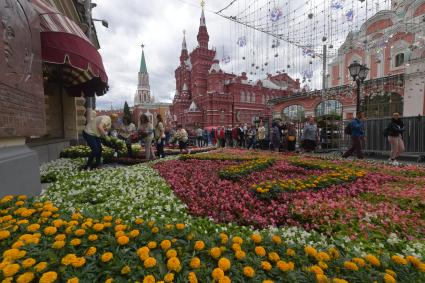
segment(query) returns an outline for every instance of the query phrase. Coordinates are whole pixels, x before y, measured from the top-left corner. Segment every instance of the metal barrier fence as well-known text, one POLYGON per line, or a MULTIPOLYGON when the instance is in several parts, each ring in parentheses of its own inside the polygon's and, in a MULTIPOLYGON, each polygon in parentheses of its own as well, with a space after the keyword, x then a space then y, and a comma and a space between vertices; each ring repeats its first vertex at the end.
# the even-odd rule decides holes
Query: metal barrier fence
MULTIPOLYGON (((405 131, 403 134, 403 138, 405 145, 405 153, 410 154, 425 155, 425 116, 416 116, 414 117, 406 117, 400 118, 403 120, 405 127, 405 131)), ((387 137, 384 136, 384 130, 390 122, 392 118, 381 118, 379 119, 369 119, 365 121, 366 140, 363 149, 367 152, 375 152, 377 153, 391 150, 387 137)), ((350 136, 345 135, 344 132, 345 126, 352 120, 345 120, 334 123, 339 126, 337 129, 333 128, 332 133, 335 138, 331 141, 325 140, 326 141, 321 140, 322 150, 327 151, 339 151, 347 149, 351 145, 350 136), (322 144, 329 144, 332 146, 324 147, 322 144)), ((318 130, 329 132, 329 129, 325 128, 321 128, 318 130)))

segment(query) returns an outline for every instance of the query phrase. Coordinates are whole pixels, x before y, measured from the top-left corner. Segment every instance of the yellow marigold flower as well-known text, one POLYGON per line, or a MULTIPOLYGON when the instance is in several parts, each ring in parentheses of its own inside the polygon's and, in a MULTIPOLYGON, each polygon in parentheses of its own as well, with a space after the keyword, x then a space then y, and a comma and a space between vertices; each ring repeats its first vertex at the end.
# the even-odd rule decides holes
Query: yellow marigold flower
POLYGON ((362 267, 364 267, 366 263, 365 262, 362 258, 354 258, 351 260, 359 266, 362 267))
POLYGON ((72 264, 73 262, 77 260, 77 256, 74 254, 68 254, 62 258, 61 262, 62 264, 67 266, 68 265, 72 264))
POLYGON ((349 261, 345 261, 344 264, 344 268, 354 271, 358 271, 359 269, 357 265, 353 262, 349 261))
POLYGON ((314 247, 308 246, 307 245, 304 249, 305 253, 309 255, 310 256, 315 257, 317 255, 317 251, 314 247))
POLYGON ((74 233, 77 237, 81 237, 81 236, 85 235, 86 231, 83 229, 77 229, 74 233))
POLYGON ((263 280, 262 283, 274 283, 274 281, 272 280, 266 279, 268 280, 263 280))
POLYGON ((92 234, 88 236, 88 240, 91 241, 95 241, 99 238, 98 237, 96 234, 92 234))
POLYGON ((167 268, 170 270, 174 271, 179 272, 181 268, 180 260, 176 257, 172 257, 167 260, 167 268))
POLYGON ((44 230, 44 234, 47 235, 52 235, 56 234, 57 230, 57 228, 53 226, 48 226, 50 227, 46 227, 44 230))
POLYGON ((79 213, 74 213, 71 217, 71 219, 76 220, 78 220, 84 217, 79 213))
POLYGON ((103 254, 102 254, 101 258, 102 262, 108 262, 113 258, 113 254, 111 252, 107 252, 103 254))
POLYGON ((329 282, 327 276, 323 274, 316 274, 316 279, 317 283, 327 283, 329 282))
POLYGON ((115 232, 122 231, 126 230, 127 229, 127 225, 119 224, 120 225, 116 225, 115 228, 115 232))
POLYGON ((118 244, 121 245, 125 245, 129 243, 129 238, 126 236, 120 236, 117 240, 118 244))
POLYGON ((166 252, 166 257, 168 258, 177 257, 177 251, 175 249, 171 249, 166 252))
POLYGON ((97 250, 97 248, 92 246, 93 247, 89 247, 85 253, 85 256, 91 256, 95 254, 97 250))
POLYGON ((3 197, 0 201, 1 204, 2 202, 2 204, 10 201, 13 200, 14 196, 12 195, 7 195, 3 197))
POLYGON ((18 276, 18 278, 16 280, 17 283, 28 283, 34 280, 34 276, 35 278, 34 273, 30 272, 26 272, 18 276))
POLYGON ((127 274, 131 272, 131 268, 127 265, 125 266, 121 269, 121 274, 127 274))
POLYGON ((0 233, 0 240, 6 239, 6 238, 10 237, 10 231, 6 230, 1 230, 0 233))
POLYGON ((320 274, 324 274, 323 270, 317 265, 312 265, 314 266, 310 267, 310 272, 317 274, 315 275, 320 274))
POLYGON ((350 283, 348 281, 344 279, 334 278, 332 281, 332 283, 350 283))
POLYGON ((151 230, 151 231, 153 234, 157 234, 159 232, 159 228, 157 227, 153 227, 151 230))
POLYGON ((114 219, 113 218, 112 216, 104 216, 103 219, 103 221, 110 222, 114 219))
POLYGON ((263 257, 266 255, 266 251, 262 246, 259 246, 255 247, 255 252, 258 256, 263 257))
POLYGON ((236 259, 240 260, 246 257, 246 253, 243 251, 239 250, 235 252, 235 255, 236 259))
POLYGON ((65 241, 56 241, 52 244, 52 248, 56 249, 60 249, 64 247, 65 245, 65 241))
POLYGON ((214 247, 210 249, 210 254, 213 258, 218 259, 221 255, 221 249, 218 247, 214 247))
POLYGON ((394 277, 389 274, 386 273, 383 278, 385 283, 396 283, 396 281, 394 277))
POLYGON ((188 276, 189 283, 198 283, 198 281, 195 273, 194 272, 190 272, 188 276))
POLYGON ((144 267, 147 268, 151 268, 155 266, 156 264, 156 259, 152 257, 148 257, 144 262, 144 267))
POLYGON ((420 263, 421 263, 419 259, 413 256, 408 256, 407 255, 406 260, 409 262, 413 265, 417 267, 420 263))
POLYGON ((192 240, 194 236, 192 235, 194 234, 191 233, 187 234, 186 239, 190 241, 192 240))
POLYGON ((24 219, 17 221, 17 223, 15 224, 20 225, 25 225, 29 223, 30 222, 26 219, 24 219))
POLYGON ((192 269, 196 269, 200 267, 201 262, 199 258, 197 257, 193 257, 195 258, 192 258, 190 262, 190 266, 192 269))
POLYGON ((204 249, 205 245, 206 244, 202 241, 196 241, 194 247, 195 250, 199 251, 204 249))
POLYGON ((249 266, 247 266, 243 268, 243 273, 246 277, 253 278, 255 274, 255 270, 251 267, 249 266))
POLYGON ((292 249, 288 248, 286 251, 286 255, 291 256, 295 256, 296 252, 292 249))
POLYGON ((236 243, 232 244, 232 249, 235 251, 240 251, 242 249, 240 245, 236 243))
POLYGON ((68 283, 79 283, 79 279, 77 277, 73 277, 69 279, 65 282, 68 283))
POLYGON ((251 238, 255 244, 257 244, 261 243, 262 239, 261 235, 257 234, 253 234, 252 236, 251 234, 251 238))
POLYGON ((59 234, 55 236, 55 241, 64 241, 66 239, 66 235, 64 234, 59 234))
POLYGON ((47 262, 42 262, 38 263, 37 265, 35 265, 34 269, 36 272, 40 272, 47 268, 47 262))
POLYGON ((401 256, 397 255, 393 255, 391 258, 392 261, 397 264, 402 265, 407 265, 407 263, 408 263, 406 259, 405 259, 401 256))
POLYGON ((174 279, 174 274, 172 273, 167 273, 164 277, 164 281, 167 282, 172 282, 174 279))
POLYGON ((370 254, 369 254, 365 257, 366 261, 368 261, 371 265, 376 266, 380 266, 380 262, 379 259, 374 256, 370 254))
POLYGON ((268 271, 272 269, 272 265, 267 261, 261 261, 261 268, 264 270, 268 271))
POLYGON ((319 261, 318 263, 319 267, 320 267, 324 270, 326 270, 328 267, 328 265, 324 262, 323 261, 319 261))
POLYGON ((285 272, 289 271, 294 270, 295 266, 293 262, 278 261, 277 264, 276 264, 279 269, 280 270, 284 272, 285 272))
POLYGON ((129 236, 130 238, 134 238, 138 236, 139 236, 140 232, 139 230, 135 229, 131 231, 130 230, 129 236))
POLYGON ((118 231, 115 233, 115 237, 118 238, 125 235, 125 232, 123 231, 118 231))
POLYGON ((179 224, 176 224, 176 229, 179 230, 183 230, 185 228, 185 224, 181 223, 177 223, 179 224))
POLYGON ((143 247, 143 248, 138 249, 138 252, 137 253, 141 261, 142 261, 146 260, 149 256, 149 249, 147 247, 143 247), (147 251, 143 250, 143 251, 140 250, 144 249, 145 248, 147 249, 147 251))
POLYGON ((240 237, 238 236, 234 236, 236 237, 233 237, 232 242, 234 243, 238 243, 236 244, 242 245, 243 241, 244 240, 240 237))
POLYGON ((52 212, 50 211, 43 211, 40 215, 41 217, 46 218, 50 217, 52 214, 52 212))
POLYGON ((121 224, 122 223, 122 219, 118 218, 115 220, 115 224, 121 224))
POLYGON ((3 252, 3 259, 7 259, 14 260, 19 259, 25 256, 26 255, 26 251, 22 251, 18 249, 14 248, 7 250, 3 252))
POLYGON ((148 226, 148 227, 152 228, 154 226, 155 222, 156 221, 151 220, 150 221, 149 220, 147 224, 148 226))
POLYGON ((28 226, 27 227, 27 231, 29 232, 33 232, 37 231, 40 227, 40 225, 38 224, 32 224, 28 226))
POLYGON ((396 276, 396 274, 393 270, 389 269, 385 269, 385 272, 389 274, 395 278, 396 276))
POLYGON ((53 271, 49 271, 49 272, 44 273, 41 277, 39 281, 39 283, 51 283, 56 281, 57 277, 57 273, 53 271))
POLYGON ((100 223, 97 223, 93 225, 92 228, 96 231, 98 232, 103 230, 105 228, 104 224, 100 223))
POLYGON ((231 265, 231 263, 229 259, 223 257, 219 259, 218 263, 218 267, 222 269, 224 271, 226 271, 230 269, 231 265))
POLYGON ((15 264, 9 264, 4 267, 2 271, 4 277, 10 277, 15 275, 20 269, 20 268, 19 264, 13 263, 15 264))
POLYGON ((329 261, 331 259, 329 255, 325 252, 318 252, 315 257, 318 261, 329 261))
POLYGON ((231 283, 231 279, 227 276, 223 276, 225 277, 219 279, 218 282, 219 283, 231 283))
POLYGON ((23 268, 27 268, 33 266, 36 262, 36 260, 32 258, 29 258, 22 261, 22 266, 23 268))
POLYGON ((274 235, 272 236, 272 240, 275 244, 279 244, 277 245, 281 244, 282 241, 280 236, 276 235, 274 235))
POLYGON ((163 240, 162 242, 161 240, 160 246, 164 251, 169 249, 171 246, 171 241, 169 240, 163 240))
POLYGON ((276 262, 280 260, 280 259, 279 255, 275 252, 270 252, 268 255, 268 259, 273 262, 276 262))
POLYGON ((77 257, 71 264, 73 267, 78 268, 84 265, 86 261, 87 260, 83 257, 77 257))
POLYGON ((154 241, 150 241, 152 242, 149 242, 147 246, 151 249, 155 249, 157 247, 157 243, 154 241))
POLYGON ((113 279, 112 278, 108 278, 105 282, 106 283, 112 283, 113 281, 113 279))
POLYGON ((222 245, 223 244, 226 244, 228 242, 228 238, 227 234, 223 233, 220 233, 219 236, 221 240, 222 245))
POLYGON ((17 206, 20 206, 24 204, 24 202, 22 201, 18 201, 14 204, 17 206))
POLYGON ((215 268, 212 272, 211 277, 212 275, 213 279, 218 280, 224 277, 225 275, 223 270, 219 268, 215 268))
POLYGON ((72 246, 77 246, 81 244, 81 240, 77 238, 73 239, 70 241, 70 243, 72 246))
POLYGON ((103 224, 105 228, 108 228, 112 226, 112 223, 110 222, 104 222, 103 224))

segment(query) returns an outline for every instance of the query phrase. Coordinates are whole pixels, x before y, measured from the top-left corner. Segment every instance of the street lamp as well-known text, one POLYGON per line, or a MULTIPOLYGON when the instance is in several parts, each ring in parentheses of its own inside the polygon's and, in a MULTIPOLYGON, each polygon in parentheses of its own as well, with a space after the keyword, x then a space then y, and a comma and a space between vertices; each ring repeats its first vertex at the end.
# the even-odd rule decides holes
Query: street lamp
POLYGON ((108 20, 107 22, 105 19, 92 19, 92 21, 100 21, 104 27, 108 28, 109 26, 108 20))
POLYGON ((356 113, 357 117, 360 110, 360 88, 362 83, 363 83, 367 76, 369 69, 364 65, 359 64, 357 61, 352 62, 348 67, 350 74, 354 81, 356 81, 357 88, 356 90, 357 94, 356 103, 356 113))

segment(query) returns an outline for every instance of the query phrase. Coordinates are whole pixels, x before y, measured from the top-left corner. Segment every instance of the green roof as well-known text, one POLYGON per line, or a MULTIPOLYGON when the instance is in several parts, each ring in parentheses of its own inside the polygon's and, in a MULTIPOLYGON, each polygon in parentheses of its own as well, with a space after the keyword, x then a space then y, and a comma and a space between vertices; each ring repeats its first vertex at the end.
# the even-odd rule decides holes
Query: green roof
POLYGON ((143 73, 147 73, 146 61, 145 60, 144 51, 142 51, 142 55, 140 67, 140 71, 138 72, 143 73))

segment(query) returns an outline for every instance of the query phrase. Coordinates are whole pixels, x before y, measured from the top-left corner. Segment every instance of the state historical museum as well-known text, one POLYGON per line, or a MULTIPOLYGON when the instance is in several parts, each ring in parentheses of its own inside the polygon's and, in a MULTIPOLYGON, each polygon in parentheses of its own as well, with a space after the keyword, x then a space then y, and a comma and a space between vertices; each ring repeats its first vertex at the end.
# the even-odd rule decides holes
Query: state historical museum
POLYGON ((176 93, 170 110, 175 123, 180 124, 187 128, 238 125, 242 123, 250 124, 256 121, 262 120, 266 122, 271 120, 272 116, 271 107, 266 103, 270 99, 288 96, 292 93, 300 90, 300 80, 294 80, 285 73, 272 76, 254 82, 249 80, 245 72, 240 75, 226 73, 221 70, 218 57, 216 51, 208 48, 209 38, 206 25, 204 11, 202 8, 199 30, 197 37, 198 45, 189 55, 184 36, 180 58, 180 64, 175 71, 176 87, 176 93))

